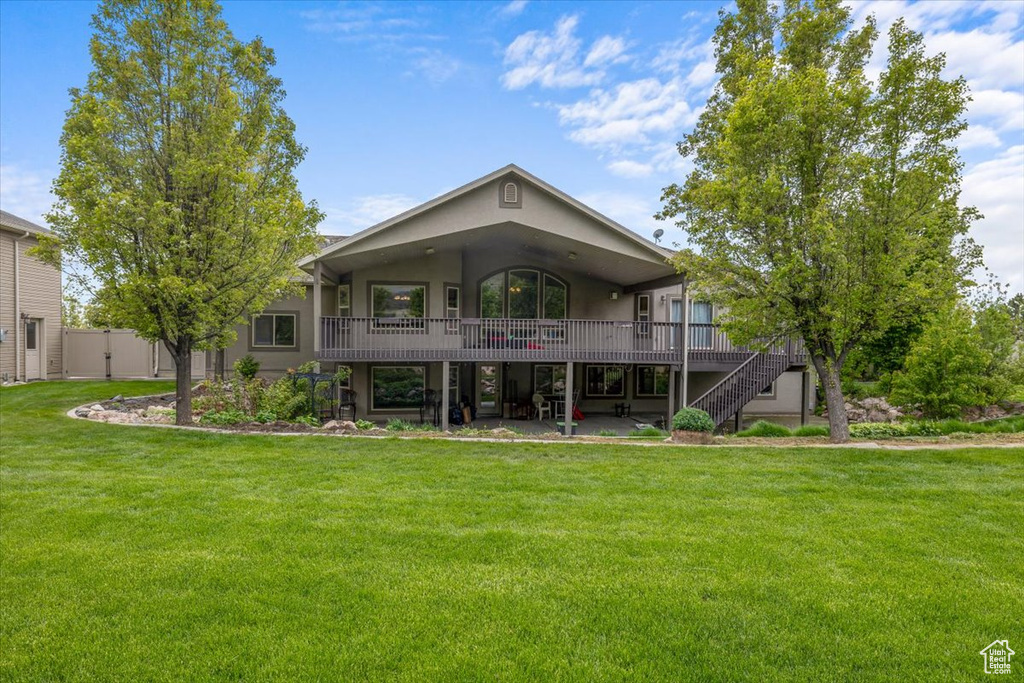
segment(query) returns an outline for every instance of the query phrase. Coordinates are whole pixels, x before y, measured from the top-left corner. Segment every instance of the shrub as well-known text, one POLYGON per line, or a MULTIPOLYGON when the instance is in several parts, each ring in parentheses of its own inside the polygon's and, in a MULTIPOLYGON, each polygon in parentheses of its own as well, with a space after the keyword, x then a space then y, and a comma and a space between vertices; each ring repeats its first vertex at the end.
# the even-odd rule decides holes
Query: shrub
POLYGON ((292 420, 292 422, 309 426, 314 427, 320 427, 321 423, 319 419, 311 415, 299 415, 292 420))
POLYGON ((666 432, 655 427, 647 427, 637 430, 633 430, 629 432, 629 437, 663 437, 667 436, 666 432))
POLYGON ((993 355, 984 348, 984 341, 978 329, 972 325, 971 312, 961 305, 953 308, 945 315, 936 317, 912 346, 905 363, 905 369, 894 377, 891 401, 897 405, 919 407, 926 417, 952 417, 958 415, 964 407, 987 404, 992 398, 989 392, 991 381, 987 375, 993 355))
POLYGON ((752 425, 748 429, 737 432, 734 436, 741 437, 787 437, 791 435, 790 430, 785 426, 773 423, 763 420, 758 420, 752 425))
POLYGON ((715 426, 714 422, 708 414, 704 411, 696 408, 684 407, 675 413, 672 420, 672 429, 677 430, 712 433, 714 432, 715 426))
POLYGON ((355 421, 356 429, 363 430, 370 430, 376 428, 376 424, 370 421, 364 419, 360 419, 355 421))
POLYGON ((307 380, 294 381, 289 375, 279 379, 264 390, 258 411, 273 412, 278 419, 292 420, 301 415, 309 415, 311 410, 309 398, 309 384, 307 380))
POLYGON ((830 430, 828 426, 822 425, 805 425, 792 431, 792 436, 799 437, 805 437, 830 436, 830 430))
POLYGON ((277 420, 277 416, 274 412, 267 410, 261 410, 256 413, 254 418, 256 422, 263 423, 267 423, 272 422, 277 420))
POLYGON ((251 354, 247 354, 234 362, 233 369, 238 376, 245 380, 251 380, 255 377, 259 370, 261 365, 251 354))
POLYGON ((225 425, 232 425, 247 422, 249 418, 245 413, 234 409, 228 409, 221 411, 212 410, 203 414, 200 418, 200 424, 225 425))
POLYGON ((416 429, 416 425, 402 419, 396 418, 390 418, 386 424, 385 429, 389 431, 410 431, 416 429))
POLYGON ((908 423, 856 423, 850 425, 850 436, 854 438, 887 438, 908 436, 908 423))

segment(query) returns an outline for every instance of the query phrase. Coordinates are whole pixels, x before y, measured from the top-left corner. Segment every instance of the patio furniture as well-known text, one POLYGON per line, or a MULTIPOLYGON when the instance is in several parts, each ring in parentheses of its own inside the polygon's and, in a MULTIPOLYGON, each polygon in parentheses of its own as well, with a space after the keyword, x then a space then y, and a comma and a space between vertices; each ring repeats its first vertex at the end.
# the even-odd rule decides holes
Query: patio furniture
POLYGON ((338 419, 347 420, 355 422, 356 418, 356 392, 350 389, 343 388, 339 390, 338 411, 338 419))
POLYGON ((437 399, 437 390, 429 389, 424 392, 423 402, 420 407, 420 420, 421 424, 425 422, 426 416, 430 416, 432 420, 432 425, 437 427, 440 423, 440 403, 437 399))
POLYGON ((537 419, 540 421, 544 419, 546 413, 549 420, 552 415, 552 406, 551 402, 547 400, 539 393, 535 393, 532 400, 537 414, 537 419))

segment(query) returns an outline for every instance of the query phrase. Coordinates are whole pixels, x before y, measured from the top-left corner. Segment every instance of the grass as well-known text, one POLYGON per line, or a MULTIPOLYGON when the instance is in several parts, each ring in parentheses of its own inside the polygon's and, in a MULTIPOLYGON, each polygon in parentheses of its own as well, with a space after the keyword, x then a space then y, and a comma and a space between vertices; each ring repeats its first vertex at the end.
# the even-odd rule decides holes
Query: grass
POLYGON ((895 451, 818 448, 641 448, 622 445, 478 443, 236 435, 100 424, 67 419, 62 412, 82 402, 167 389, 152 383, 50 383, 0 390, 0 679, 7 681, 178 680, 698 680, 970 680, 983 678, 980 649, 996 638, 1021 639, 1024 588, 1024 449, 989 449, 895 451))

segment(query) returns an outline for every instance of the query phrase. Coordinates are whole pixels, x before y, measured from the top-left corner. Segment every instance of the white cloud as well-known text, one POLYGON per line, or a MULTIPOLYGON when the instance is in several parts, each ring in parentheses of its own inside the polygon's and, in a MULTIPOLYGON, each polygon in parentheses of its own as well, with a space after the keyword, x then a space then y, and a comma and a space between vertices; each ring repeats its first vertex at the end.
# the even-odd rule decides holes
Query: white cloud
POLYGON ((413 67, 415 71, 423 76, 432 83, 439 84, 446 82, 460 72, 463 68, 462 62, 456 58, 440 50, 424 48, 416 48, 411 52, 421 55, 413 60, 413 67))
POLYGON ((620 160, 612 162, 607 165, 608 170, 614 174, 622 177, 631 178, 639 178, 646 177, 652 174, 654 170, 652 164, 638 162, 630 160, 620 160))
POLYGON ((1018 145, 1006 150, 994 158, 972 166, 964 176, 963 183, 962 204, 976 206, 986 217, 972 227, 971 235, 985 247, 984 258, 986 265, 1016 292, 1024 291, 1024 146, 1018 145))
POLYGON ((978 90, 971 93, 972 101, 968 106, 968 121, 986 121, 995 125, 997 130, 1018 132, 1024 129, 1024 93, 1004 90, 978 90))
POLYGON ((579 22, 578 15, 560 17, 551 33, 535 30, 518 35, 506 49, 504 59, 507 70, 501 78, 505 89, 518 90, 535 83, 544 88, 567 88, 596 85, 604 80, 606 73, 599 67, 622 60, 624 56, 625 45, 622 39, 604 36, 595 41, 585 59, 581 61, 580 57, 582 42, 574 33, 579 22))
POLYGON ((13 164, 0 165, 0 208, 22 218, 36 223, 45 224, 42 217, 50 208, 54 200, 49 188, 49 181, 38 173, 13 164))
POLYGON ((409 196, 401 194, 382 194, 356 197, 343 207, 324 207, 325 219, 319 227, 320 233, 350 235, 367 228, 416 206, 421 202, 409 196))
POLYGON ((650 143, 652 134, 677 133, 696 122, 694 111, 686 101, 686 88, 682 79, 677 77, 663 83, 658 77, 622 83, 609 90, 599 89, 592 91, 586 99, 558 108, 561 123, 574 128, 569 137, 579 143, 601 149, 619 150, 628 145, 645 145, 650 143))
POLYGON ((654 219, 653 215, 662 207, 647 195, 638 195, 620 192, 597 192, 578 196, 580 201, 642 236, 650 240, 654 230, 660 228, 665 229, 666 233, 672 232, 671 226, 654 219))
POLYGON ((625 42, 622 38, 609 36, 601 36, 593 45, 584 60, 584 67, 598 66, 609 63, 618 63, 626 60, 625 52, 626 48, 625 42))
POLYGON ((962 151, 971 149, 988 147, 997 149, 1002 147, 1002 142, 996 131, 989 127, 980 124, 971 126, 958 138, 957 143, 958 148, 962 151))
POLYGON ((520 15, 525 9, 528 4, 528 0, 513 0, 502 7, 499 12, 504 17, 512 18, 520 15))

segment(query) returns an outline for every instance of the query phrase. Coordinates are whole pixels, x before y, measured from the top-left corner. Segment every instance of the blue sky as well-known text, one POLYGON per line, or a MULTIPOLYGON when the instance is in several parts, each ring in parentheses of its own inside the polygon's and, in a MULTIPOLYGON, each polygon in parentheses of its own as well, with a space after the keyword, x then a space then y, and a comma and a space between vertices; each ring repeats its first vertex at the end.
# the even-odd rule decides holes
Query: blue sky
MULTIPOLYGON (((302 191, 328 214, 321 232, 348 234, 513 162, 647 237, 662 226, 670 243, 683 241, 680 229, 653 221, 663 186, 683 179, 688 167, 675 151, 675 143, 692 125, 715 81, 710 41, 721 2, 527 2, 422 3, 224 2, 224 16, 239 39, 261 36, 277 53, 277 70, 289 95, 285 104, 309 153, 298 174, 302 191)), ((946 51, 949 76, 965 75, 975 96, 968 117, 971 127, 960 143, 965 164, 964 202, 978 206, 987 218, 972 229, 990 268, 1015 291, 1024 291, 1024 2, 903 2, 891 1, 850 2, 857 20, 874 13, 883 32, 899 15, 924 34, 930 52, 946 51)), ((0 2, 0 203, 6 210, 36 221, 49 206, 49 185, 58 168, 60 131, 70 88, 83 84, 90 67, 87 48, 94 2, 0 2)), ((879 73, 885 60, 884 39, 876 51, 872 70, 879 73)))

